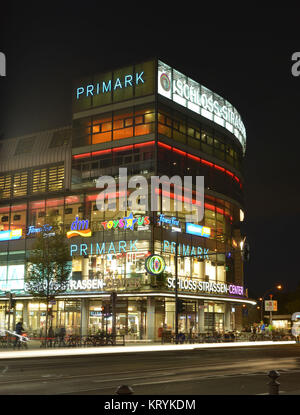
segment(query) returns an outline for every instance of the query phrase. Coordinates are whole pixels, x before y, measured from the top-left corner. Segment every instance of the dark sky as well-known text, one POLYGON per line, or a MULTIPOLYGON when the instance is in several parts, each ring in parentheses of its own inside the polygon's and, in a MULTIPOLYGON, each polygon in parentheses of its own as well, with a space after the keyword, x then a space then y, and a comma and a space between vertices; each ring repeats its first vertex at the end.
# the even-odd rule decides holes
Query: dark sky
POLYGON ((240 112, 247 131, 247 147, 245 165, 246 218, 244 228, 250 244, 251 256, 245 271, 245 284, 253 295, 260 295, 280 281, 288 292, 299 284, 298 258, 299 168, 300 77, 291 76, 292 53, 300 51, 299 16, 300 8, 264 8, 252 2, 252 8, 238 9, 232 5, 222 9, 217 7, 193 10, 196 3, 186 3, 178 7, 153 3, 116 3, 114 8, 103 7, 103 2, 85 2, 78 8, 74 2, 65 2, 56 7, 51 3, 31 8, 27 5, 10 6, 2 15, 0 50, 7 55, 7 76, 0 79, 0 134, 10 137, 70 124, 72 83, 74 78, 158 56, 162 60, 229 100, 240 112))

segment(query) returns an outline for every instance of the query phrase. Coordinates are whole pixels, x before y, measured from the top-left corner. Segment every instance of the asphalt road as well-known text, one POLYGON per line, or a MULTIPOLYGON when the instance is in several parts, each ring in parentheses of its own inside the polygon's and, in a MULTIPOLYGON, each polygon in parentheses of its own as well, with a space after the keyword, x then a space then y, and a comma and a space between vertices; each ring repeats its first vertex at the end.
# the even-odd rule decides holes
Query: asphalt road
POLYGON ((0 361, 0 395, 114 395, 118 385, 128 385, 132 387, 135 395, 237 395, 269 395, 268 383, 270 380, 267 375, 270 370, 279 370, 280 376, 277 380, 280 384, 279 388, 280 394, 300 394, 300 345, 275 345, 271 346, 192 350, 178 351, 126 353, 107 355, 98 355, 16 359, 5 359, 0 361))

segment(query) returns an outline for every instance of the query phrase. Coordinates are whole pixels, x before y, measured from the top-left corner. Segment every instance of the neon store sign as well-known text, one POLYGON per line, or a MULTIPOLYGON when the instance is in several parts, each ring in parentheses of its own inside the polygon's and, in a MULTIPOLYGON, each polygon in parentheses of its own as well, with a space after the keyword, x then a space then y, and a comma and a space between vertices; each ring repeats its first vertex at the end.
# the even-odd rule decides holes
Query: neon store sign
POLYGON ((186 233, 198 236, 207 237, 208 239, 211 235, 211 229, 208 227, 203 226, 191 223, 186 223, 186 233))
POLYGON ((150 221, 149 216, 135 217, 134 217, 132 213, 129 216, 119 219, 101 222, 101 224, 105 230, 115 229, 119 229, 124 230, 129 229, 134 230, 134 225, 141 226, 146 226, 150 224, 150 221))
POLYGON ((4 241, 15 240, 20 239, 22 236, 22 229, 16 229, 12 230, 0 231, 0 241, 4 241))
POLYGON ((180 224, 179 220, 175 217, 167 217, 163 214, 160 214, 158 220, 158 221, 161 225, 163 223, 168 224, 174 226, 179 226, 180 224))
MULTIPOLYGON (((181 279, 181 277, 178 281, 178 288, 182 290, 200 291, 202 292, 222 294, 244 296, 244 290, 243 286, 239 286, 231 284, 211 282, 199 281, 188 279, 181 279)), ((175 289, 176 279, 169 277, 167 280, 168 288, 172 288, 175 289)))
POLYGON ((153 254, 155 255, 151 255, 146 259, 145 263, 145 267, 147 272, 153 275, 158 275, 162 273, 165 269, 166 265, 164 258, 162 256, 153 254))
POLYGON ((85 86, 81 86, 76 89, 76 99, 78 100, 81 96, 85 97, 94 96, 107 93, 113 91, 124 89, 135 86, 135 85, 144 84, 145 80, 143 79, 144 73, 143 71, 141 72, 137 72, 134 74, 128 74, 121 78, 117 77, 115 81, 111 80, 99 82, 95 84, 90 84, 85 86))
POLYGON ((177 250, 177 255, 185 257, 185 256, 189 257, 192 256, 199 257, 202 259, 209 259, 209 249, 203 248, 200 246, 195 246, 187 244, 188 245, 182 244, 176 244, 176 242, 171 242, 167 240, 165 240, 164 239, 162 249, 163 247, 163 252, 170 252, 170 253, 175 255, 176 253, 176 248, 177 250))
POLYGON ((90 237, 91 235, 91 231, 89 228, 89 220, 80 220, 78 219, 80 218, 76 217, 75 221, 72 222, 71 226, 71 230, 67 232, 67 238, 70 238, 75 236, 90 237))
POLYGON ((138 250, 136 246, 137 240, 129 240, 127 241, 121 240, 117 242, 109 242, 82 244, 72 244, 70 247, 70 256, 78 255, 83 256, 92 255, 115 254, 123 252, 125 253, 129 251, 132 252, 137 252, 138 250))
POLYGON ((41 227, 30 226, 28 227, 28 231, 26 235, 27 236, 38 233, 43 232, 49 232, 51 231, 53 227, 50 225, 46 224, 41 227))
POLYGON ((159 60, 158 69, 158 93, 179 104, 185 107, 220 125, 232 133, 239 140, 245 152, 246 146, 246 130, 240 115, 234 107, 226 100, 217 94, 174 69, 159 60))

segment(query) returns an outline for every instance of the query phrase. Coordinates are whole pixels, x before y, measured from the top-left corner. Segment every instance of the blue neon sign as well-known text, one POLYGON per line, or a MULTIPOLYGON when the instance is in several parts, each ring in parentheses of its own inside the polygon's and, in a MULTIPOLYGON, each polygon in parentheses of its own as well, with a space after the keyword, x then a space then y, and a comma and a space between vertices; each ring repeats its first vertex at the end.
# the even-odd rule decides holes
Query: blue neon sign
POLYGON ((206 237, 209 238, 211 234, 211 229, 208 227, 203 226, 191 223, 186 223, 186 233, 198 236, 206 237))
POLYGON ((127 87, 132 87, 139 84, 144 84, 145 80, 143 79, 144 71, 140 72, 136 72, 135 74, 128 74, 121 78, 117 78, 114 80, 111 79, 107 81, 99 82, 95 84, 90 84, 85 86, 81 86, 76 89, 76 97, 77 101, 81 96, 87 97, 102 94, 120 89, 129 88, 127 87))

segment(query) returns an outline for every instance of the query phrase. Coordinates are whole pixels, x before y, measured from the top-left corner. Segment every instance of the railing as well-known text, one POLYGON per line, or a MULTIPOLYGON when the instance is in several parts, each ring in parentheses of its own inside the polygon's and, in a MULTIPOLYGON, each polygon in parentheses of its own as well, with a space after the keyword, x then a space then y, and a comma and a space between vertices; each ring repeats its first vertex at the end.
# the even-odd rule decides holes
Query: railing
MULTIPOLYGON (((180 344, 209 343, 237 342, 260 341, 291 341, 296 339, 290 334, 286 333, 260 333, 242 332, 236 333, 230 332, 232 333, 225 333, 221 334, 217 333, 200 333, 196 334, 184 333, 178 333, 177 343, 180 344)), ((167 343, 176 343, 176 337, 174 333, 166 332, 162 332, 161 342, 162 344, 167 343)))
POLYGON ((70 336, 61 337, 59 336, 38 338, 41 342, 40 347, 87 347, 110 346, 125 346, 125 335, 88 335, 84 336, 76 335, 68 335, 70 336))
POLYGON ((11 347, 20 349, 21 348, 28 348, 27 342, 30 340, 25 334, 21 335, 16 333, 17 332, 6 330, 1 330, 0 343, 0 348, 9 348, 11 347))

